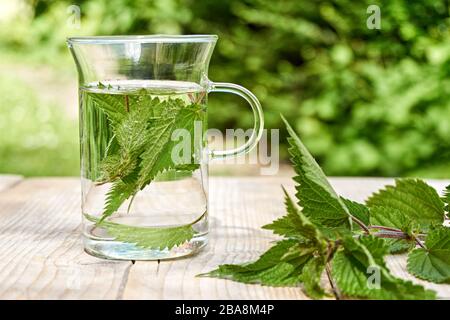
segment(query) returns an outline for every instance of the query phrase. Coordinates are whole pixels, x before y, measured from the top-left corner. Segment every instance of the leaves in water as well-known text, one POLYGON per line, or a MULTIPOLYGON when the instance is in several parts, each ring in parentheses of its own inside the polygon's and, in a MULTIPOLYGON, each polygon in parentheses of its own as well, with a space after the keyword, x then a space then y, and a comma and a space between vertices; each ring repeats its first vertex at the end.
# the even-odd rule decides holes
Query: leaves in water
POLYGON ((114 135, 108 145, 117 145, 114 149, 108 148, 108 152, 100 165, 102 172, 99 183, 112 183, 111 187, 107 194, 102 217, 102 221, 116 212, 126 200, 133 196, 140 190, 153 181, 158 174, 171 169, 187 171, 194 171, 200 166, 193 160, 196 151, 194 137, 195 121, 203 121, 203 106, 196 104, 186 106, 182 99, 169 99, 162 101, 157 98, 153 99, 144 93, 127 96, 129 95, 89 93, 88 98, 92 100, 97 107, 104 111, 109 118, 114 135), (190 156, 185 163, 176 163, 172 156, 172 150, 179 141, 173 141, 174 130, 184 130, 189 136, 190 156))
POLYGON ((108 221, 101 221, 98 219, 91 216, 85 215, 87 219, 93 222, 96 222, 97 227, 104 228, 110 236, 114 237, 114 240, 120 241, 136 245, 136 246, 147 249, 169 250, 186 242, 193 238, 195 232, 192 225, 199 220, 199 219, 191 224, 177 227, 166 227, 162 228, 158 227, 138 227, 121 224, 108 221))

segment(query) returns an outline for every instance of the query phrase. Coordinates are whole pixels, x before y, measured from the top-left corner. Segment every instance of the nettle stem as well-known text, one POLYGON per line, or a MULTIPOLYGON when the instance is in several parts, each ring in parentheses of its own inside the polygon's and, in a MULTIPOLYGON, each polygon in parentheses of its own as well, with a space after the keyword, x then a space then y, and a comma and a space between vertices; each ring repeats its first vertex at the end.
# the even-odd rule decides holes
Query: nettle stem
POLYGON ((359 225, 367 234, 370 234, 370 229, 366 226, 364 222, 353 216, 351 216, 352 221, 359 225))
POLYGON ((373 234, 375 236, 383 238, 407 239, 413 239, 416 243, 419 246, 424 249, 426 249, 426 248, 420 239, 415 235, 410 235, 405 233, 399 229, 383 226, 377 225, 373 225, 369 227, 371 229, 384 230, 373 234))
POLYGON ((352 220, 360 226, 364 230, 366 234, 372 234, 377 237, 383 238, 404 239, 413 239, 417 245, 426 250, 426 248, 420 239, 415 235, 410 235, 397 228, 390 227, 378 225, 374 225, 368 226, 363 222, 357 218, 351 215, 352 220), (371 233, 371 230, 383 230, 375 233, 371 233))
POLYGON ((331 267, 329 262, 327 262, 325 267, 327 276, 334 296, 335 296, 336 300, 341 300, 342 298, 342 296, 339 290, 339 289, 334 281, 334 280, 332 277, 331 271, 331 267))
POLYGON ((414 235, 412 235, 412 237, 415 241, 417 245, 418 245, 423 249, 427 249, 423 243, 421 242, 419 238, 414 235))
POLYGON ((370 229, 376 229, 392 231, 397 232, 403 232, 399 229, 398 229, 390 227, 383 226, 377 225, 372 225, 371 224, 370 229))
POLYGON ((328 243, 326 262, 325 268, 327 277, 329 282, 334 296, 335 296, 336 300, 341 300, 342 296, 337 285, 336 284, 332 276, 331 267, 331 263, 330 263, 338 247, 340 246, 341 242, 340 240, 336 240, 334 243, 328 243))
POLYGON ((382 238, 386 238, 401 239, 408 239, 409 237, 408 235, 402 232, 398 233, 399 232, 385 231, 381 231, 379 232, 373 233, 374 236, 382 238))

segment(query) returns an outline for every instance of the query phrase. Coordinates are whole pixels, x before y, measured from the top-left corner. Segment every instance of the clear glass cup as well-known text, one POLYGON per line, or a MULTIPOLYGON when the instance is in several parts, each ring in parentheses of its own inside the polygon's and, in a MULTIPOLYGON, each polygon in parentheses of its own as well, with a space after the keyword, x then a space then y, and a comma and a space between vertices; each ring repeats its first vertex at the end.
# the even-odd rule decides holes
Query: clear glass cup
POLYGON ((258 143, 263 129, 263 117, 260 103, 250 91, 236 84, 211 82, 208 78, 208 66, 217 39, 216 35, 190 35, 176 36, 152 35, 148 36, 126 36, 80 37, 69 38, 67 42, 76 64, 79 77, 79 113, 80 129, 83 239, 85 251, 97 257, 127 260, 150 260, 174 258, 193 254, 206 245, 208 238, 208 163, 210 159, 231 157, 246 153, 258 143), (253 110, 254 120, 253 134, 243 146, 230 150, 209 150, 205 134, 207 127, 207 95, 211 92, 226 92, 239 95, 247 101, 253 110))

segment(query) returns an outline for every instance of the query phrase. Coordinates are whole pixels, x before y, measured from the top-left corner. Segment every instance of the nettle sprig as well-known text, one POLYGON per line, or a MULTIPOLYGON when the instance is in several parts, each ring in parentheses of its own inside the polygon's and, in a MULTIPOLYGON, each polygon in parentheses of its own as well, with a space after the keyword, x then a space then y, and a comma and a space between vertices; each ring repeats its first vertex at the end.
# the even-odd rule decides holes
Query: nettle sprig
POLYGON ((450 185, 441 199, 435 189, 418 179, 397 179, 394 186, 388 186, 374 194, 363 204, 339 196, 331 186, 322 170, 286 120, 283 118, 290 136, 288 140, 291 160, 296 173, 294 179, 296 186, 295 201, 284 189, 285 199, 286 215, 263 227, 284 238, 276 243, 255 262, 236 265, 222 265, 212 271, 201 276, 223 278, 245 283, 254 283, 272 286, 296 286, 302 283, 305 293, 313 298, 322 298, 328 295, 321 282, 322 274, 326 274, 334 295, 338 299, 347 297, 377 299, 436 299, 435 292, 413 283, 393 276, 384 261, 387 254, 408 252, 407 270, 418 278, 438 283, 448 283, 450 279, 450 229, 443 226, 450 205, 450 185))
MULTIPOLYGON (((197 144, 194 140, 195 123, 204 121, 205 111, 200 98, 196 99, 192 95, 189 102, 168 97, 167 99, 152 98, 147 90, 143 89, 133 94, 108 94, 88 93, 85 98, 106 115, 113 134, 107 144, 106 150, 99 165, 99 173, 94 185, 110 184, 101 216, 85 215, 87 220, 94 222, 96 226, 105 229, 115 240, 132 243, 141 248, 148 249, 169 249, 187 242, 194 236, 195 232, 192 226, 200 220, 203 216, 184 226, 160 228, 148 228, 123 225, 108 220, 129 200, 128 212, 135 196, 148 185, 153 182, 158 175, 171 170, 178 171, 192 172, 200 167, 194 157, 198 153, 197 144), (188 161, 182 162, 172 157, 172 150, 178 142, 172 139, 173 133, 183 129, 190 138, 190 157, 188 161)), ((98 89, 112 88, 99 83, 98 89)))

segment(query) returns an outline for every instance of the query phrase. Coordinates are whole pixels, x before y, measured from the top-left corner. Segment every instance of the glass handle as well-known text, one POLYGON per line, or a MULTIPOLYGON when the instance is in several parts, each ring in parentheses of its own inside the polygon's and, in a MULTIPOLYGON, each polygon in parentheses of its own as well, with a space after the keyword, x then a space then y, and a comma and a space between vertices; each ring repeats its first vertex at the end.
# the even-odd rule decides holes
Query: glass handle
POLYGON ((252 108, 254 117, 254 122, 253 131, 248 141, 238 148, 227 150, 211 150, 211 157, 214 159, 223 159, 246 154, 256 146, 262 135, 264 126, 263 111, 260 103, 254 94, 247 89, 239 85, 231 83, 210 82, 209 92, 220 92, 236 94, 246 100, 252 108))

